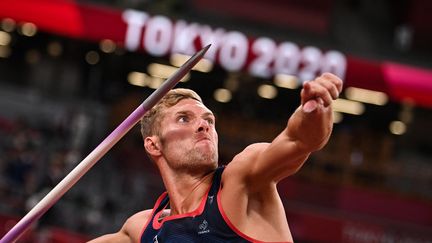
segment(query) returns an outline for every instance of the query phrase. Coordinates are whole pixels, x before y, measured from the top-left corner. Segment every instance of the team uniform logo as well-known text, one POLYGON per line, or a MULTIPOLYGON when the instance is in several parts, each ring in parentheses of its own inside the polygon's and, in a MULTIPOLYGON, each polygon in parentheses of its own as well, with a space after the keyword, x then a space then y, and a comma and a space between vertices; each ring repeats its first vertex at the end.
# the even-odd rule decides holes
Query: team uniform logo
POLYGON ((158 239, 156 234, 155 237, 153 239, 153 243, 158 243, 158 239))
POLYGON ((208 233, 211 231, 208 228, 208 222, 206 220, 202 220, 204 221, 199 225, 199 229, 198 233, 199 235, 202 234, 208 233))

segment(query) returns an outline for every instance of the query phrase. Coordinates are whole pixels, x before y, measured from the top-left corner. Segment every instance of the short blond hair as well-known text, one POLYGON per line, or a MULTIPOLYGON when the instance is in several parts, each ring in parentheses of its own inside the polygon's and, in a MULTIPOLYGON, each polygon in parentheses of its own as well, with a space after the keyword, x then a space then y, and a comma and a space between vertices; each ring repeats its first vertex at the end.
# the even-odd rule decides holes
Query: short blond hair
POLYGON ((181 88, 177 88, 169 91, 152 109, 145 114, 141 120, 141 132, 143 139, 150 136, 155 135, 159 135, 160 123, 163 117, 163 111, 166 109, 175 105, 179 102, 184 99, 193 99, 203 103, 201 97, 194 91, 190 89, 181 88))

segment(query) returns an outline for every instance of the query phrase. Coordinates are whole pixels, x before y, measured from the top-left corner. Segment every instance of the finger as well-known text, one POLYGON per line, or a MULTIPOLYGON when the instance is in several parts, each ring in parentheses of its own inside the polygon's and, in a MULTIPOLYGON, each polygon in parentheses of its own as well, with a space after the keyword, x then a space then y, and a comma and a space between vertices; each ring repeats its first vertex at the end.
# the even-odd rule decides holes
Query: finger
POLYGON ((325 73, 321 75, 321 77, 327 80, 336 86, 337 89, 339 93, 342 92, 343 86, 343 81, 337 76, 331 73, 325 73))
POLYGON ((303 112, 308 113, 310 113, 317 109, 318 105, 318 102, 314 99, 310 100, 308 100, 302 107, 303 112))
POLYGON ((307 81, 303 83, 303 87, 301 91, 301 104, 304 105, 307 101, 315 98, 315 94, 313 93, 312 88, 310 82, 312 81, 307 81))
POLYGON ((324 107, 325 106, 326 107, 330 105, 333 99, 330 93, 325 86, 316 81, 309 81, 304 84, 304 88, 302 91, 302 104, 306 103, 309 100, 318 98, 318 97, 322 99, 324 107))
POLYGON ((328 92, 324 92, 322 96, 321 94, 319 97, 320 98, 324 101, 323 102, 324 107, 326 107, 330 106, 333 100, 333 99, 330 93, 328 92))
POLYGON ((332 103, 333 99, 330 93, 327 89, 321 86, 320 86, 317 92, 316 98, 317 97, 322 99, 322 103, 325 107, 329 106, 332 103))
POLYGON ((325 82, 320 82, 319 84, 323 86, 330 94, 332 98, 333 99, 337 99, 339 95, 339 91, 337 85, 332 82, 329 81, 325 82))

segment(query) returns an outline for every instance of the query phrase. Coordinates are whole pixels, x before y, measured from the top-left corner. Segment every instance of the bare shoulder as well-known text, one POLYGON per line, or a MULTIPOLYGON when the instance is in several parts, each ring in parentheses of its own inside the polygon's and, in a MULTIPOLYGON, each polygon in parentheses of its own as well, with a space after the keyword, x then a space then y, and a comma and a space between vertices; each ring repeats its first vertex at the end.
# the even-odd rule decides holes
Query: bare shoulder
POLYGON ((149 210, 144 210, 137 213, 136 213, 127 219, 126 224, 131 223, 144 223, 141 221, 147 221, 151 215, 152 211, 152 209, 147 209, 149 210))
POLYGON ((226 167, 222 175, 222 188, 219 195, 219 199, 221 203, 221 209, 225 214, 232 225, 244 234, 250 237, 261 241, 280 242, 292 241, 283 206, 276 187, 276 183, 265 181, 260 181, 261 176, 259 169, 259 164, 263 162, 265 156, 263 152, 269 149, 269 143, 255 143, 248 146, 234 158, 226 167))
POLYGON ((231 164, 239 164, 247 162, 254 159, 264 150, 268 147, 270 143, 253 143, 248 146, 242 151, 236 155, 230 163, 231 164))
POLYGON ((129 218, 127 220, 123 226, 118 232, 104 235, 89 241, 89 243, 126 243, 139 242, 140 240, 141 232, 151 215, 151 210, 145 210, 135 214, 129 218))
POLYGON ((148 210, 141 211, 129 217, 123 226, 121 230, 123 232, 127 235, 132 239, 133 239, 133 242, 137 242, 137 241, 140 237, 143 229, 146 225, 151 216, 152 210, 150 209, 148 210))
POLYGON ((236 155, 228 165, 224 171, 224 175, 230 176, 230 174, 236 175, 234 177, 241 179, 238 176, 243 174, 246 175, 250 174, 252 171, 254 162, 258 157, 262 151, 263 151, 268 147, 270 143, 253 143, 245 148, 245 149, 236 155))

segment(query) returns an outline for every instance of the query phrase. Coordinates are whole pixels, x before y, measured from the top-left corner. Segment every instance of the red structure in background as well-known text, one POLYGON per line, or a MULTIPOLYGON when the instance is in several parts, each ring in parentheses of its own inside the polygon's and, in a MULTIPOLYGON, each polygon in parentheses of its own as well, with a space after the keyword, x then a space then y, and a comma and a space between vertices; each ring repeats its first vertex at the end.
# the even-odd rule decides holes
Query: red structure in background
POLYGON ((285 200, 284 202, 293 233, 299 239, 309 242, 363 242, 429 242, 432 238, 432 204, 415 199, 398 196, 382 192, 373 192, 347 186, 338 187, 328 185, 319 187, 292 179, 282 181, 279 189, 285 200))
MULTIPOLYGON (((32 22, 42 30, 53 33, 73 38, 82 39, 92 41, 99 41, 105 39, 109 39, 121 45, 124 44, 127 30, 127 25, 122 18, 122 11, 111 9, 98 6, 79 4, 72 1, 58 0, 22 0, 18 1, 12 0, 4 0, 0 2, 0 18, 11 18, 19 22, 32 22)), ((348 56, 345 81, 345 87, 351 86, 365 88, 384 92, 388 94, 392 100, 397 102, 408 100, 415 102, 417 105, 430 108, 432 104, 432 71, 424 69, 401 64, 374 61, 348 56)), ((326 28, 313 25, 315 28, 326 28)), ((249 53, 249 57, 254 56, 249 53)))
POLYGON ((257 0, 239 0, 235 1, 223 0, 216 1, 208 0, 194 0, 193 5, 200 11, 204 11, 218 14, 222 16, 228 15, 257 22, 263 24, 269 24, 279 26, 284 26, 299 30, 321 34, 325 34, 329 31, 330 21, 330 17, 334 0, 320 0, 322 1, 306 0, 301 1, 295 0, 269 0, 265 1, 257 0))

